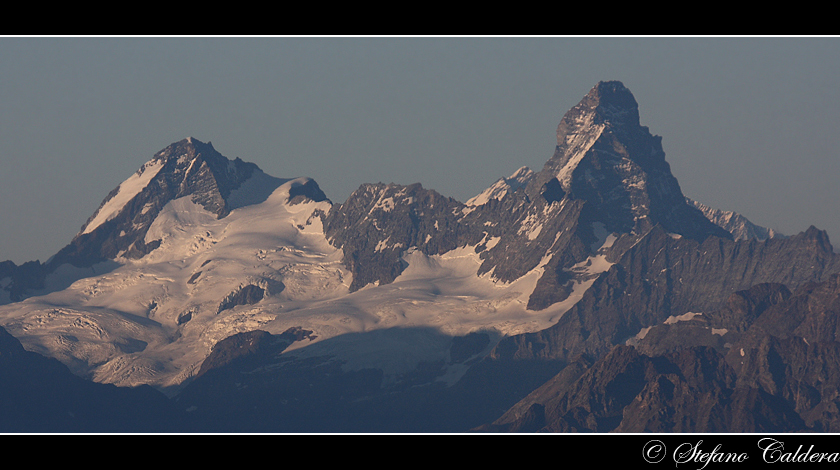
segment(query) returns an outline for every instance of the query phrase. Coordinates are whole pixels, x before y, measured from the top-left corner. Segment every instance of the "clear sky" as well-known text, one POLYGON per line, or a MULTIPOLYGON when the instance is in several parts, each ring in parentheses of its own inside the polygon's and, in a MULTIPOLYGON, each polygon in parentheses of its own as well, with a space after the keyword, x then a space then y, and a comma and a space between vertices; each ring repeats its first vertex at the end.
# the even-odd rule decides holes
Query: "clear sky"
POLYGON ((419 183, 462 202, 523 165, 538 171, 553 154, 558 120, 600 80, 620 80, 632 91, 640 105, 641 122, 662 138, 666 157, 685 194, 710 206, 741 212, 756 223, 793 235, 812 225, 827 230, 835 246, 840 246, 840 220, 836 206, 840 196, 840 38, 556 37, 319 37, 178 37, 152 38, 0 37, 0 260, 44 261, 68 243, 109 192, 161 149, 188 136, 211 142, 223 155, 257 163, 264 171, 278 177, 312 176, 334 202, 342 202, 363 182, 419 183))

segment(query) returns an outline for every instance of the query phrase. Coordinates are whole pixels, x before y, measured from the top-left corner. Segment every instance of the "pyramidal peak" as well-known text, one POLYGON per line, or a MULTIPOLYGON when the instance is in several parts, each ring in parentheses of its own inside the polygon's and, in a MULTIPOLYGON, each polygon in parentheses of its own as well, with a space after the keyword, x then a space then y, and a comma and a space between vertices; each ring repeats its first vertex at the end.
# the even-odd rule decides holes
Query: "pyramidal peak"
MULTIPOLYGON (((546 170, 555 173, 562 186, 568 190, 575 169, 602 134, 616 133, 626 135, 640 132, 647 135, 647 129, 640 126, 639 119, 638 104, 630 91, 619 81, 600 82, 587 93, 580 102, 566 113, 559 124, 556 132, 557 142, 557 152, 546 164, 546 170)), ((651 153, 662 153, 654 148, 651 153)))
POLYGON ((587 201, 586 212, 612 232, 629 233, 644 233, 657 224, 663 225, 669 232, 678 233, 696 239, 702 239, 711 234, 728 238, 732 235, 709 222, 700 212, 687 204, 678 183, 665 159, 661 137, 651 134, 648 128, 640 124, 638 104, 630 90, 618 81, 603 81, 594 86, 580 101, 563 116, 557 128, 557 144, 554 155, 547 161, 542 170, 529 181, 526 192, 531 199, 542 197, 547 200, 560 200, 565 197, 587 201))

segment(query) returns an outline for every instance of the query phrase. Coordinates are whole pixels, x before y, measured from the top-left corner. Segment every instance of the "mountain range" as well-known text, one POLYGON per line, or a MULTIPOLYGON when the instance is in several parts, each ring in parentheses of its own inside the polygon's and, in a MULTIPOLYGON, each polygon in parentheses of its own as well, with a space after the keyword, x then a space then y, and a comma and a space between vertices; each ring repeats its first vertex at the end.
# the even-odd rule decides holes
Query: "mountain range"
POLYGON ((661 139, 640 123, 639 104, 622 82, 600 82, 559 121, 555 151, 539 172, 523 167, 464 203, 417 184, 364 183, 342 203, 331 202, 312 177, 270 177, 254 164, 222 156, 211 144, 188 138, 165 147, 108 195, 68 245, 44 263, 0 263, 0 432, 834 432, 840 428, 836 331, 840 309, 840 261, 825 232, 813 227, 790 237, 756 225, 740 214, 711 208, 685 197, 666 160, 661 139))

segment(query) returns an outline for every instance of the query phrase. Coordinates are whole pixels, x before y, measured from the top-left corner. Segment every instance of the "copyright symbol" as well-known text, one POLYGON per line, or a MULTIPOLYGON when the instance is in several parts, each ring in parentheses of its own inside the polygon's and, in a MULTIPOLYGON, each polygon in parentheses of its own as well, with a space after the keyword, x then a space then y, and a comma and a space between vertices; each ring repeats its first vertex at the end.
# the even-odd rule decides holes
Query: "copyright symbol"
POLYGON ((656 440, 652 440, 647 443, 643 448, 643 457, 647 463, 657 463, 661 461, 665 457, 666 453, 666 448, 663 442, 656 440))

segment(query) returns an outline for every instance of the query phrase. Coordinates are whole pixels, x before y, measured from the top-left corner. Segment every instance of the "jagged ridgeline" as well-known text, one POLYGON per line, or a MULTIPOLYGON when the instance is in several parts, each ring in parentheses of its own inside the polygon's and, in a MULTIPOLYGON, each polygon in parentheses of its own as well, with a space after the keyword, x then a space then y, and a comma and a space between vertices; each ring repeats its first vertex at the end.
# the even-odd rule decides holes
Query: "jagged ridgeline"
MULTIPOLYGON (((464 203, 417 184, 364 183, 341 204, 330 201, 311 177, 277 178, 244 161, 223 156, 209 144, 190 137, 164 148, 108 195, 70 243, 46 263, 0 264, 0 324, 9 334, 0 372, 17 371, 0 383, 3 396, 35 408, 22 381, 36 380, 22 373, 37 353, 54 359, 50 380, 65 380, 70 372, 100 386, 149 387, 117 399, 143 410, 115 428, 86 401, 56 401, 50 412, 65 413, 70 405, 91 419, 84 424, 62 416, 61 429, 122 430, 144 417, 142 430, 212 432, 662 432, 819 432, 840 430, 835 374, 839 258, 824 232, 814 227, 786 238, 737 214, 712 208, 685 197, 666 160, 661 139, 641 124, 638 102, 620 81, 599 82, 558 123, 554 152, 539 172, 522 166, 464 203)), ((8 406, 0 417, 4 430, 44 429, 48 416, 31 423, 8 406)), ((110 388, 89 391, 111 397, 110 388)))
POLYGON ((665 159, 660 137, 654 136, 639 121, 638 105, 630 92, 620 82, 602 82, 590 91, 583 100, 563 117, 557 131, 557 145, 554 155, 537 174, 523 168, 464 204, 416 185, 362 185, 343 205, 333 208, 324 224, 328 238, 345 252, 345 262, 354 274, 352 289, 356 290, 370 283, 390 283, 402 272, 401 254, 412 247, 430 255, 440 254, 463 245, 475 245, 483 262, 477 274, 492 273, 493 278, 503 282, 512 282, 538 267, 545 269, 529 301, 529 309, 542 309, 568 298, 574 276, 571 268, 596 254, 610 233, 640 236, 659 224, 668 232, 701 241, 710 236, 732 239, 731 234, 713 223, 687 202, 665 159))

